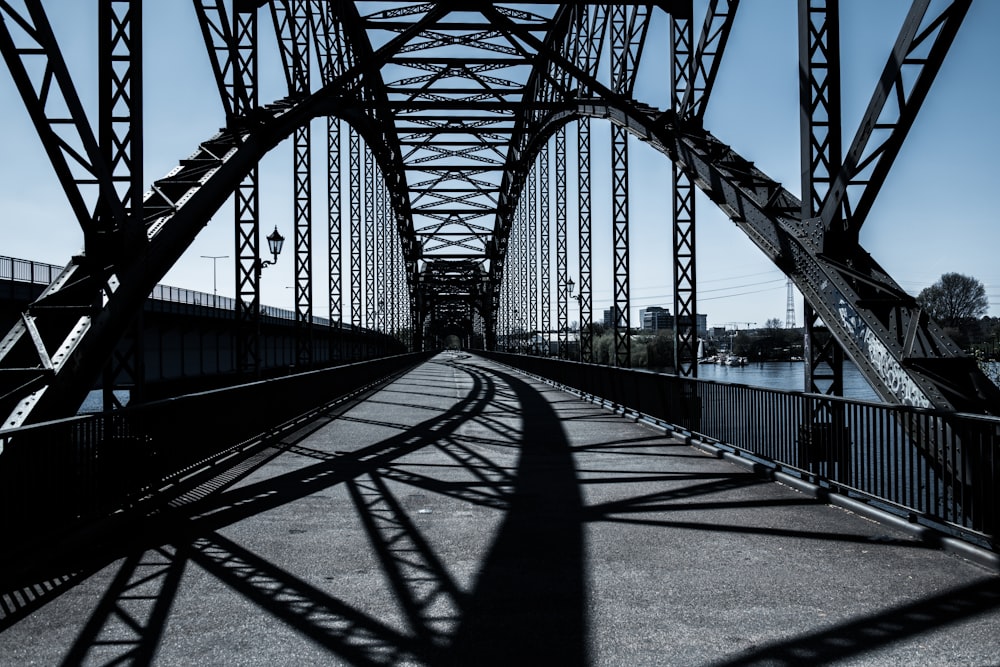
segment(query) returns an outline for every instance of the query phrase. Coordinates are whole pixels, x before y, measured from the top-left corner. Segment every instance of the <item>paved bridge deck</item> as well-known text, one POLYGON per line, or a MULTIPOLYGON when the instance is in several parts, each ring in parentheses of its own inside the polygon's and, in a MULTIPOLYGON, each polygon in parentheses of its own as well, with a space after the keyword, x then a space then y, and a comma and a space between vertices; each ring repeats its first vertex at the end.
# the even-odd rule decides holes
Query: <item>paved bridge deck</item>
POLYGON ((357 403, 340 407, 202 483, 125 530, 103 530, 37 562, 32 572, 9 573, 0 604, 0 663, 7 665, 105 664, 220 665, 391 664, 476 665, 997 664, 1000 660, 1000 578, 965 560, 931 549, 893 529, 826 505, 538 382, 473 356, 442 354, 357 403))

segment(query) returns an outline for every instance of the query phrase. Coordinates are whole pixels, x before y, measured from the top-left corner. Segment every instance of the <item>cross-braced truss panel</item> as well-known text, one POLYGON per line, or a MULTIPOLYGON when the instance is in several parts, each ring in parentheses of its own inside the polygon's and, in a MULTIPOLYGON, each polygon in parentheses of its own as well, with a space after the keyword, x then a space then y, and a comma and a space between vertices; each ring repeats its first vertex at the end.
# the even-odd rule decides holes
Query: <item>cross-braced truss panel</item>
MULTIPOLYGON (((704 191, 795 283, 832 336, 886 400, 950 409, 996 412, 997 398, 970 361, 860 246, 857 236, 971 2, 915 2, 888 56, 885 72, 853 142, 843 156, 822 124, 842 122, 830 91, 838 90, 834 23, 803 21, 802 88, 814 121, 802 139, 804 167, 816 185, 802 202, 702 126, 737 11, 738 0, 711 0, 693 15, 691 2, 580 4, 337 2, 316 0, 196 1, 196 15, 217 87, 222 129, 149 189, 140 207, 134 196, 136 154, 141 155, 139 98, 143 68, 113 69, 101 89, 106 109, 115 109, 95 133, 46 18, 47 2, 0 2, 0 50, 87 240, 87 248, 0 343, 0 410, 8 427, 73 411, 146 296, 227 198, 236 196, 238 309, 244 330, 251 331, 259 309, 260 246, 258 162, 286 138, 295 143, 296 314, 304 324, 313 317, 311 254, 318 246, 331 250, 330 312, 358 327, 407 328, 418 347, 423 336, 483 334, 483 346, 498 346, 498 335, 516 330, 557 331, 566 356, 568 278, 578 276, 582 359, 591 359, 593 293, 592 238, 605 233, 613 238, 613 307, 617 363, 629 364, 629 137, 639 137, 674 162, 674 283, 678 316, 686 320, 677 364, 692 367, 696 309, 694 188, 704 191), (307 151, 310 121, 330 116, 329 167, 347 171, 328 182, 330 243, 313 245, 310 202, 321 188, 309 188, 314 161, 307 151), (658 109, 633 98, 640 65, 654 58, 672 108, 658 109), (592 165, 591 118, 613 124, 610 163, 592 165), (650 24, 657 20, 674 22, 673 57, 644 48, 650 24), (286 93, 275 101, 258 100, 263 72, 281 72, 286 93), (273 29, 279 61, 262 67, 261 31, 273 29), (604 178, 613 191, 608 211, 592 206, 593 184, 604 178), (549 188, 555 189, 555 263, 548 245, 549 188), (578 119, 580 130, 568 156, 564 126, 578 119), (567 207, 567 182, 577 187, 577 222, 567 207), (581 242, 566 239, 568 217, 581 242), (549 144, 555 144, 554 173, 550 177, 549 144), (130 100, 131 126, 119 112, 130 100)), ((133 49, 139 0, 101 0, 114 10, 105 56, 110 62, 133 49)), ((835 10, 836 3, 800 0, 805 14, 835 10)), ((240 344, 253 365, 257 353, 252 335, 240 344)))

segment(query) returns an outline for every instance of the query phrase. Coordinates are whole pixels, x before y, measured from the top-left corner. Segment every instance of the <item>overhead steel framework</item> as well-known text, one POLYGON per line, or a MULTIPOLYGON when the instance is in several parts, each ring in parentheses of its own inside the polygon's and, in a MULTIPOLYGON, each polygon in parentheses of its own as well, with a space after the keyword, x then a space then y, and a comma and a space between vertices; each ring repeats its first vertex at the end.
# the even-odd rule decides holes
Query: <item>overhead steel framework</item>
MULTIPOLYGON (((235 201, 236 286, 241 366, 249 374, 260 364, 255 335, 260 309, 260 159, 286 138, 293 144, 295 307, 305 337, 313 314, 313 252, 311 122, 327 117, 327 182, 330 319, 393 332, 419 348, 453 336, 494 348, 510 342, 512 333, 533 334, 545 353, 554 323, 561 356, 568 355, 568 278, 577 275, 581 360, 593 359, 592 234, 609 234, 613 249, 613 318, 616 364, 630 364, 628 141, 640 139, 673 161, 673 270, 677 368, 682 375, 696 375, 695 187, 703 192, 794 282, 810 309, 810 323, 825 327, 834 373, 840 355, 855 362, 880 396, 891 402, 983 413, 1000 412, 1000 392, 859 244, 859 235, 972 0, 914 1, 854 139, 842 154, 836 0, 800 0, 803 197, 797 198, 704 128, 705 114, 737 12, 737 0, 710 0, 697 17, 689 0, 646 3, 338 2, 331 0, 195 0, 196 16, 217 86, 223 128, 151 185, 142 183, 142 56, 140 0, 95 0, 102 9, 100 113, 96 135, 51 27, 43 0, 0 0, 0 50, 83 234, 86 246, 0 342, 0 415, 3 429, 72 413, 96 381, 151 290, 229 197, 235 201), (632 98, 650 24, 670 21, 669 109, 661 110, 632 98), (591 128, 599 120, 611 125, 611 209, 593 211, 591 128), (259 99, 261 72, 281 71, 288 94, 270 102, 259 99), (261 66, 262 31, 273 29, 281 68, 261 66), (556 257, 553 277, 548 244, 549 188, 555 187, 556 257), (576 124, 575 160, 567 152, 565 125, 576 124), (577 183, 576 214, 566 208, 568 181, 577 183), (549 174, 549 145, 554 136, 555 174, 549 174), (567 237, 577 232, 576 267, 567 237), (550 321, 553 279, 558 313, 550 321)), ((308 368, 310 345, 298 346, 297 363, 308 368)))

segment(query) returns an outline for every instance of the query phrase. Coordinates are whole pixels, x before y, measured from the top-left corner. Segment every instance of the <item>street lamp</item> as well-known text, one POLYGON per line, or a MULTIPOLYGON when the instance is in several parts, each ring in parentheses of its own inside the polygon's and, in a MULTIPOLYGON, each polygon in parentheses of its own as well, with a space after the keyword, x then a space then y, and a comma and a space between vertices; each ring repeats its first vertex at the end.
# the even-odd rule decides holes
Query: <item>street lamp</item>
POLYGON ((279 233, 275 225, 273 232, 266 237, 269 249, 273 257, 273 261, 265 261, 260 263, 260 269, 275 263, 282 249, 285 238, 279 233))
POLYGON ((217 260, 220 259, 228 258, 231 256, 207 256, 203 255, 200 257, 211 259, 213 262, 213 307, 217 307, 217 291, 216 272, 217 260))
MULTIPOLYGON (((259 296, 261 274, 263 269, 277 262, 277 259, 282 249, 285 238, 280 234, 275 226, 273 232, 266 237, 268 243, 269 249, 272 254, 273 259, 269 261, 263 261, 258 257, 255 264, 257 283, 257 290, 259 296)), ((258 327, 259 325, 260 304, 258 299, 258 327)))
POLYGON ((256 262, 256 271, 258 280, 263 269, 276 263, 279 255, 282 249, 285 238, 280 234, 275 226, 273 232, 266 237, 269 249, 272 254, 273 260, 262 261, 258 258, 256 262))
MULTIPOLYGON (((574 296, 575 283, 571 277, 568 277, 566 283, 569 297, 578 301, 580 317, 580 329, 582 329, 583 311, 582 299, 583 295, 582 294, 574 296)), ((578 356, 580 361, 582 362, 582 337, 578 331, 578 356)))

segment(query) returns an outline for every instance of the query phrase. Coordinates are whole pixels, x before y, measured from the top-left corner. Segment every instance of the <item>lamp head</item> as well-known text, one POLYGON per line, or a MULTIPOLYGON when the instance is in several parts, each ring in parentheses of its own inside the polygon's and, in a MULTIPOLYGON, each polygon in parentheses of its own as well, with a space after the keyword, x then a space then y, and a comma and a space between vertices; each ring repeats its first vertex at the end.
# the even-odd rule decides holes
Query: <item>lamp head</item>
POLYGON ((285 238, 279 233, 275 225, 274 231, 266 237, 267 242, 275 262, 282 249, 285 238))

